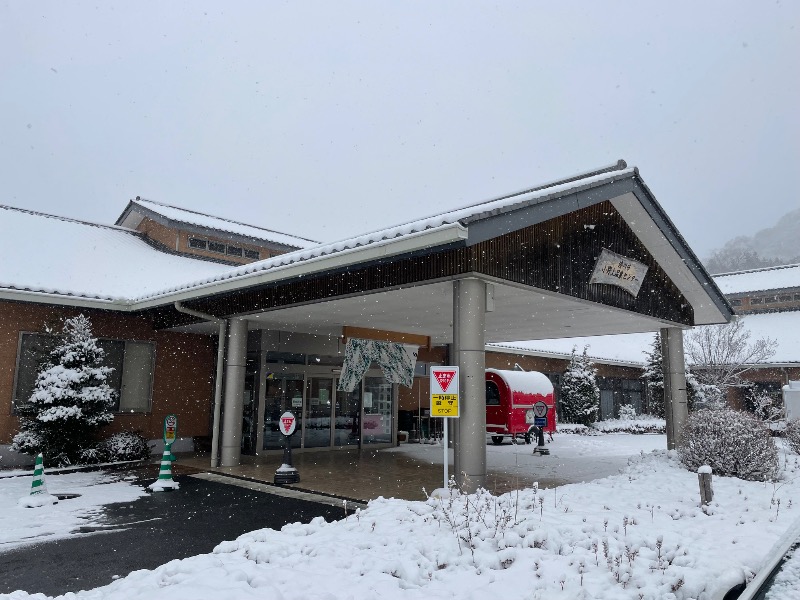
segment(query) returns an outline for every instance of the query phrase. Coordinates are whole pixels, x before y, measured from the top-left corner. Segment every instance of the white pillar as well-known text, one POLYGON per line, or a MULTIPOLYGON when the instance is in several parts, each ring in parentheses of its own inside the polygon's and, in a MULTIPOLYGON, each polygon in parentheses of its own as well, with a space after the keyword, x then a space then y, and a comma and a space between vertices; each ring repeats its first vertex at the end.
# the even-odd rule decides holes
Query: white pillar
POLYGON ((221 466, 235 466, 240 464, 243 411, 243 399, 245 375, 247 346, 247 321, 239 319, 229 319, 228 324, 228 337, 226 361, 222 441, 221 446, 221 466))
POLYGON ((688 417, 688 409, 683 342, 683 331, 678 328, 665 328, 660 331, 661 338, 662 362, 664 378, 664 391, 665 413, 667 425, 667 449, 675 449, 682 437, 688 417))
POLYGON ((486 485, 486 420, 485 397, 485 334, 486 284, 478 279, 462 279, 454 282, 454 345, 460 370, 460 415, 458 429, 458 442, 454 450, 459 471, 456 475, 456 480, 465 491, 471 492, 486 485))

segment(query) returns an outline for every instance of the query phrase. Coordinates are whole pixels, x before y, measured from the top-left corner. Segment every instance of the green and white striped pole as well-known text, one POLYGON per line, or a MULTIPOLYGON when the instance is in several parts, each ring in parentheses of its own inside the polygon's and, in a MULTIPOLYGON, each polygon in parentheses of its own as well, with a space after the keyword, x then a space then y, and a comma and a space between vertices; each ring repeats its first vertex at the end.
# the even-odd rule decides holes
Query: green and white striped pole
POLYGON ((35 466, 33 478, 30 495, 44 494, 47 495, 48 493, 44 480, 43 459, 42 453, 39 453, 36 457, 35 462, 35 466))
POLYGON ((172 479, 172 460, 171 443, 165 444, 160 465, 159 475, 157 481, 147 487, 153 491, 168 491, 174 489, 179 489, 179 484, 172 479))

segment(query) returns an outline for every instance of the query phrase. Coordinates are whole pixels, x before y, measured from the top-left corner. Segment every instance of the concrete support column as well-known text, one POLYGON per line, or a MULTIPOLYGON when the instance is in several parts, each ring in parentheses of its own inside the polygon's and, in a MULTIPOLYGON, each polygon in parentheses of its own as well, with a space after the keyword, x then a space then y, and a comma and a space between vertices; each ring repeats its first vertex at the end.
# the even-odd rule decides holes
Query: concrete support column
POLYGON ((459 470, 456 474, 456 480, 463 489, 470 493, 486 485, 486 420, 485 397, 485 334, 486 284, 478 279, 463 279, 454 282, 454 344, 457 355, 457 364, 460 369, 460 416, 458 430, 458 443, 454 450, 455 462, 459 470))
POLYGON ((247 321, 239 319, 229 319, 227 330, 227 346, 225 378, 223 428, 221 446, 221 466, 235 466, 240 464, 243 409, 243 400, 247 347, 247 321))
POLYGON ((683 434, 688 416, 688 403, 687 399, 683 339, 683 331, 678 328, 665 328, 660 330, 664 380, 664 391, 665 413, 667 428, 667 445, 670 450, 676 448, 683 434))

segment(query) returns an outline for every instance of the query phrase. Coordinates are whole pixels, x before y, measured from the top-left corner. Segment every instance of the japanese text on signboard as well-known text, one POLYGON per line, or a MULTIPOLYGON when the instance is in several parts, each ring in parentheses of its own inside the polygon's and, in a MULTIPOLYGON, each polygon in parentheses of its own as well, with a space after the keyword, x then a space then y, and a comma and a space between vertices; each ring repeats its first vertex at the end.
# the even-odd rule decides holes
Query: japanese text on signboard
POLYGON ((603 249, 592 274, 589 284, 601 284, 614 285, 622 288, 637 297, 648 268, 644 264, 608 250, 603 249))

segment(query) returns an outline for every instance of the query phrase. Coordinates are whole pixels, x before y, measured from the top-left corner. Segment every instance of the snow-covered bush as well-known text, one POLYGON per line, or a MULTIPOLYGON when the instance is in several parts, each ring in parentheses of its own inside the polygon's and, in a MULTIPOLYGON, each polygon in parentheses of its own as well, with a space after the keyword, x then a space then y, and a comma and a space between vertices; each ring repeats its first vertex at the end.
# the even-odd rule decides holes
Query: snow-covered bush
POLYGON ((620 406, 619 413, 619 420, 625 420, 632 421, 637 418, 636 410, 634 406, 629 404, 625 404, 620 406))
POLYGON ((704 465, 709 465, 717 475, 738 477, 742 479, 763 481, 776 477, 778 469, 778 451, 773 439, 762 421, 746 413, 725 407, 721 407, 713 410, 701 410, 689 416, 683 438, 678 451, 682 463, 693 471, 704 465))
POLYGON ((611 419, 597 422, 592 424, 591 428, 596 431, 604 433, 652 434, 664 434, 666 431, 666 423, 665 419, 646 415, 640 415, 635 420, 615 419, 611 419))
POLYGON ((107 385, 106 380, 112 369, 103 365, 104 353, 91 333, 91 321, 82 315, 65 320, 60 341, 50 355, 51 361, 43 365, 37 377, 33 393, 29 400, 17 408, 21 418, 20 431, 14 438, 12 448, 16 451, 33 455, 43 452, 46 464, 61 466, 88 461, 95 462, 96 456, 91 452, 98 430, 113 420, 114 391, 107 385))
POLYGON ((800 419, 794 419, 789 421, 782 433, 783 436, 792 450, 795 454, 800 454, 800 419))
POLYGON ((561 391, 559 396, 562 408, 563 420, 568 423, 576 423, 589 426, 596 421, 599 411, 599 402, 600 394, 596 379, 596 370, 587 355, 586 347, 581 355, 575 354, 577 349, 573 348, 570 362, 562 378, 561 391))
POLYGON ((114 434, 100 443, 100 450, 103 456, 103 460, 110 462, 142 460, 149 458, 150 454, 150 449, 148 445, 148 440, 142 436, 139 432, 122 432, 114 434))

